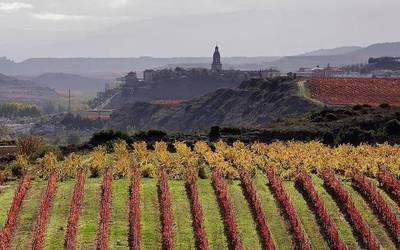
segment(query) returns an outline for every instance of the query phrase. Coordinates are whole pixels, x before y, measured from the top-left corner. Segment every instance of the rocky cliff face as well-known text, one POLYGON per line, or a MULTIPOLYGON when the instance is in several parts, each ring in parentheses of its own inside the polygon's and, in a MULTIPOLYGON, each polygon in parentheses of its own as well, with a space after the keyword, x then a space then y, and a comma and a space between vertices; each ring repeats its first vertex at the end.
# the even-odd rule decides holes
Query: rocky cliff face
POLYGON ((219 89, 213 92, 198 98, 192 99, 177 106, 171 106, 151 104, 143 102, 125 106, 113 113, 110 125, 113 128, 123 130, 128 128, 140 130, 145 129, 160 129, 168 131, 183 132, 201 132, 208 131, 211 126, 264 127, 274 120, 292 115, 304 113, 315 107, 315 104, 297 95, 298 91, 296 82, 283 77, 272 80, 251 80, 243 82, 238 88, 232 89, 219 89))

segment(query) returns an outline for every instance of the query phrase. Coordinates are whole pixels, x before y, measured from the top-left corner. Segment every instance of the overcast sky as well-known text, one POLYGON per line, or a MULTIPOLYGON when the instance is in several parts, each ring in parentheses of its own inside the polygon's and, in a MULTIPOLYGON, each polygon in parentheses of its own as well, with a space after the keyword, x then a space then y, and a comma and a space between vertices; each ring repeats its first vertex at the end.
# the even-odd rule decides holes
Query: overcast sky
MULTIPOLYGON (((249 26, 250 33, 267 32, 272 29, 282 31, 282 36, 276 38, 283 40, 289 39, 290 30, 281 30, 277 27, 271 27, 281 25, 285 29, 301 24, 308 25, 301 28, 307 31, 314 30, 312 40, 308 31, 307 37, 297 37, 298 41, 292 43, 284 41, 281 47, 277 47, 278 43, 257 40, 252 44, 242 44, 243 48, 237 48, 237 51, 244 51, 246 55, 282 55, 304 52, 311 49, 328 48, 334 46, 357 45, 366 45, 374 42, 393 41, 400 41, 400 32, 398 32, 400 0, 36 0, 6 1, 0 0, 0 31, 7 35, 10 30, 14 31, 11 35, 0 39, 0 44, 12 50, 12 44, 19 44, 18 40, 25 39, 29 41, 32 35, 32 46, 41 43, 30 33, 19 33, 20 36, 15 35, 15 30, 52 31, 63 31, 65 35, 69 32, 92 32, 128 23, 144 20, 158 19, 166 17, 179 17, 191 15, 207 15, 219 13, 235 13, 265 10, 271 13, 283 13, 277 24, 271 24, 271 19, 259 20, 258 24, 249 26), (324 31, 325 23, 329 24, 328 28, 340 33, 334 35, 324 31), (347 26, 353 29, 360 27, 363 33, 352 32, 347 26)), ((211 44, 216 40, 223 41, 226 45, 229 35, 220 30, 221 37, 209 37, 211 44)), ((167 51, 176 52, 166 47, 164 52, 157 52, 162 56, 173 56, 167 51)), ((205 50, 200 53, 184 54, 178 54, 175 56, 197 56, 202 55, 205 50)), ((136 51, 133 56, 148 55, 136 51)), ((228 55, 243 55, 232 51, 228 55)), ((22 57, 11 52, 8 56, 22 57)), ((293 34, 300 35, 297 29, 293 34)), ((42 39, 51 39, 44 35, 42 39)))

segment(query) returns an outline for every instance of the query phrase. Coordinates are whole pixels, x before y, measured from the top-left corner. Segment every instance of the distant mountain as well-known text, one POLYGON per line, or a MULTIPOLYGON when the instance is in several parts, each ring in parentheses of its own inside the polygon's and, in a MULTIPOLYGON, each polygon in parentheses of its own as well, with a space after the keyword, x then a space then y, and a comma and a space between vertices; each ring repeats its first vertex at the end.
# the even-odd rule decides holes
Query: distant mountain
POLYGON ((48 103, 49 101, 58 99, 59 95, 52 89, 47 87, 40 86, 40 85, 31 81, 27 81, 21 80, 1 74, 0 75, 0 101, 26 102, 41 105, 48 103))
POLYGON ((172 106, 144 103, 136 103, 131 105, 127 105, 113 113, 110 125, 113 128, 124 130, 128 128, 141 129, 161 129, 169 131, 190 132, 201 132, 208 131, 210 127, 216 125, 220 126, 251 127, 263 127, 275 120, 281 118, 296 114, 304 113, 315 107, 314 103, 297 95, 298 90, 296 82, 281 78, 273 81, 255 80, 251 80, 244 82, 236 89, 220 89, 198 98, 193 99, 177 106, 172 106))
POLYGON ((56 73, 46 73, 36 77, 31 78, 31 80, 38 83, 39 85, 49 87, 58 91, 64 92, 70 90, 74 92, 94 92, 99 91, 104 88, 107 79, 103 79, 91 78, 78 75, 74 74, 56 73))
MULTIPOLYGON (((86 76, 95 77, 106 73, 110 75, 121 75, 130 71, 142 71, 146 69, 159 68, 174 68, 178 66, 197 66, 209 68, 212 61, 212 57, 190 57, 164 58, 142 57, 136 58, 31 58, 19 63, 16 63, 5 58, 0 58, 0 73, 11 75, 23 75, 38 76, 47 73, 56 73, 77 74, 86 76)), ((227 68, 242 69, 246 69, 249 65, 259 65, 276 60, 279 57, 223 57, 222 62, 227 68)), ((255 70, 260 68, 255 66, 255 70)))
POLYGON ((334 54, 347 49, 340 48, 331 50, 323 52, 312 52, 305 55, 283 57, 271 63, 264 64, 264 67, 275 66, 284 71, 297 71, 301 67, 314 67, 318 65, 322 66, 326 66, 328 63, 332 66, 341 66, 345 65, 363 63, 367 63, 370 57, 393 56, 400 56, 400 42, 396 42, 394 43, 384 43, 374 44, 364 48, 354 49, 350 49, 350 52, 343 54, 334 54), (331 54, 335 55, 317 55, 322 53, 331 54))
POLYGON ((352 52, 356 51, 363 48, 364 47, 354 46, 350 46, 346 47, 340 47, 332 49, 321 49, 314 51, 302 54, 299 56, 324 56, 343 55, 352 52))

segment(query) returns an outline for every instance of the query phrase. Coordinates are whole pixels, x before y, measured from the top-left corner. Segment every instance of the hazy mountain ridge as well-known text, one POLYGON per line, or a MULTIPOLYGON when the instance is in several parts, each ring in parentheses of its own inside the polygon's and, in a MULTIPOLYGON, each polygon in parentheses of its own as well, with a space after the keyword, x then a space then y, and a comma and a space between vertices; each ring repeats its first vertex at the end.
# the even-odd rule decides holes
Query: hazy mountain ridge
POLYGON ((16 78, 0 74, 0 101, 26 102, 40 105, 52 100, 59 98, 59 96, 53 89, 46 87, 41 86, 35 82, 29 81, 20 80, 16 78))
POLYGON ((395 42, 391 43, 382 43, 374 44, 364 48, 358 49, 350 50, 350 52, 343 54, 335 54, 342 50, 342 48, 327 50, 331 52, 312 52, 308 55, 291 56, 283 57, 271 63, 264 64, 264 67, 272 66, 272 65, 284 71, 297 71, 301 67, 314 67, 318 65, 322 66, 326 66, 328 63, 332 66, 342 66, 346 65, 363 63, 367 63, 370 57, 395 56, 400 56, 400 42, 395 42), (334 55, 317 55, 320 53, 331 53, 334 55))

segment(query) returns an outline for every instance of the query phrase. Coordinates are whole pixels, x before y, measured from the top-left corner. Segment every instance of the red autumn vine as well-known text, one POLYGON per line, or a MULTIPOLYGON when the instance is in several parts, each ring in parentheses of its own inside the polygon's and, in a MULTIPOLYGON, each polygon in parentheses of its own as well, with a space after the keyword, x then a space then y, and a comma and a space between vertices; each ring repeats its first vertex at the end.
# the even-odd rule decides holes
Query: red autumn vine
POLYGON ((140 176, 141 178, 140 172, 140 168, 134 167, 131 172, 129 195, 129 240, 128 238, 129 249, 134 250, 140 250, 140 241, 141 233, 140 235, 141 230, 140 225, 140 176))
POLYGON ((311 250, 312 247, 308 238, 305 233, 301 223, 295 210, 291 202, 287 193, 284 188, 281 180, 270 167, 267 170, 267 175, 272 191, 284 213, 286 217, 293 235, 294 239, 294 243, 297 249, 304 249, 311 250))
POLYGON ((192 222, 195 234, 196 248, 200 250, 204 250, 208 249, 208 241, 204 225, 203 215, 201 206, 196 182, 196 178, 192 171, 189 171, 185 176, 185 183, 187 195, 190 202, 192 218, 192 222))
POLYGON ((102 186, 101 189, 101 195, 99 215, 98 228, 97 232, 96 247, 97 250, 107 250, 108 248, 109 233, 110 211, 110 207, 112 191, 112 172, 110 168, 106 168, 104 173, 102 186))
POLYGON ((4 227, 0 231, 0 250, 4 250, 9 248, 10 241, 14 231, 18 215, 21 208, 21 205, 27 191, 30 186, 31 182, 30 178, 31 178, 30 174, 25 174, 20 182, 15 194, 13 198, 12 204, 9 210, 4 227))
POLYGON ((361 214, 356 208, 349 194, 344 188, 339 180, 337 180, 333 172, 329 170, 325 170, 322 175, 324 180, 324 184, 328 190, 333 196, 348 218, 350 223, 358 234, 364 243, 369 249, 374 250, 380 249, 378 240, 376 238, 370 230, 368 226, 362 218, 361 214))
POLYGON ((76 240, 77 226, 80 214, 81 205, 83 196, 83 192, 85 180, 85 174, 83 169, 79 169, 77 176, 76 182, 75 184, 72 198, 70 208, 66 233, 64 241, 64 248, 68 250, 71 249, 75 249, 76 240))

